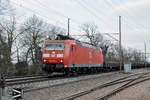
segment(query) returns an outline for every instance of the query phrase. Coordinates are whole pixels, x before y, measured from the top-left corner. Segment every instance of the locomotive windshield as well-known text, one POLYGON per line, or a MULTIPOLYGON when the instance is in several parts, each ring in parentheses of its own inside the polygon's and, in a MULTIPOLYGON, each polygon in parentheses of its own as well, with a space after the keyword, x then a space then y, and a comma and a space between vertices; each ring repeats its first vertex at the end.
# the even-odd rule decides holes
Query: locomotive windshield
POLYGON ((45 50, 64 50, 65 43, 46 43, 45 48, 45 50))

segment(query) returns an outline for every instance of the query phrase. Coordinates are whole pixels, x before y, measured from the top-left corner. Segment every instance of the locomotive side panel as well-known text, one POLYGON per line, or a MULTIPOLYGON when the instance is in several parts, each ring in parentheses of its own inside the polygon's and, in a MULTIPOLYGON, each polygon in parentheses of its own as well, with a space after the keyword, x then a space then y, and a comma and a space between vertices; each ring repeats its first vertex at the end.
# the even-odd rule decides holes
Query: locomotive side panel
POLYGON ((101 64, 102 67, 103 63, 103 59, 102 52, 99 48, 99 50, 92 50, 92 63, 95 64, 101 64))
POLYGON ((103 64, 103 59, 101 51, 99 50, 94 49, 85 47, 83 46, 77 45, 73 45, 73 48, 71 52, 70 53, 70 58, 69 67, 101 67, 103 64))
POLYGON ((68 67, 69 60, 70 54, 70 45, 69 41, 65 41, 64 56, 64 61, 63 59, 64 62, 63 63, 65 68, 68 67))
POLYGON ((80 46, 76 45, 74 45, 73 51, 74 57, 73 55, 73 60, 74 62, 72 63, 76 63, 79 64, 77 63, 84 64, 88 64, 89 63, 89 59, 88 54, 89 50, 88 49, 84 51, 84 48, 80 46))

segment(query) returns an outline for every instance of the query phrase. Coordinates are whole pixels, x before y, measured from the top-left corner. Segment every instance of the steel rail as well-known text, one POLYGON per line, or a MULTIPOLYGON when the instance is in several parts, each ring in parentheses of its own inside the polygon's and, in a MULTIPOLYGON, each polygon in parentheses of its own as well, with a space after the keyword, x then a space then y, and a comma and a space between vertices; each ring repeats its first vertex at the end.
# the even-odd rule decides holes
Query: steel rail
MULTIPOLYGON (((105 76, 115 74, 119 72, 108 72, 110 73, 105 73, 99 76, 94 76, 96 77, 92 78, 91 77, 89 78, 86 76, 95 75, 95 74, 86 75, 88 74, 84 75, 86 74, 83 75, 71 76, 72 77, 65 76, 65 77, 61 75, 62 76, 58 75, 60 76, 56 75, 58 76, 55 75, 56 77, 51 76, 53 77, 48 77, 44 78, 43 76, 43 78, 39 77, 39 80, 37 77, 33 78, 29 78, 31 79, 29 81, 28 78, 22 78, 24 79, 20 78, 22 79, 16 79, 11 82, 11 81, 8 82, 6 86, 11 86, 18 85, 27 84, 39 82, 48 81, 55 81, 59 80, 64 79, 76 78, 81 76, 85 76, 88 78, 74 80, 67 82, 66 81, 61 83, 58 83, 50 85, 43 86, 39 87, 25 88, 24 87, 22 88, 24 92, 28 92, 37 90, 47 88, 53 87, 57 86, 64 85, 72 83, 81 81, 86 80, 93 79, 97 78, 102 77, 105 75, 105 76), (15 81, 16 80, 18 81, 15 81)), ((98 72, 97 74, 99 74, 98 72)))
POLYGON ((118 79, 107 83, 101 85, 94 88, 90 89, 86 91, 83 91, 79 93, 73 95, 60 99, 61 100, 72 100, 76 98, 80 97, 87 94, 91 93, 93 91, 97 91, 95 90, 100 89, 110 86, 115 85, 121 83, 130 81, 128 82, 133 81, 134 81, 134 80, 139 78, 140 77, 142 76, 140 76, 138 77, 133 79, 127 79, 128 78, 132 77, 132 76, 142 75, 146 75, 150 73, 150 72, 145 72, 147 73, 138 73, 134 74, 121 78, 118 79), (127 80, 125 80, 126 78, 127 80))
POLYGON ((30 75, 18 76, 12 76, 6 77, 8 76, 4 75, 6 78, 7 79, 14 79, 27 77, 32 77, 41 76, 45 74, 36 74, 34 75, 30 75))
MULTIPOLYGON (((50 77, 45 75, 43 76, 33 76, 29 77, 31 76, 26 77, 14 78, 10 79, 6 79, 6 83, 17 82, 18 81, 22 81, 31 80, 43 78, 50 78, 50 77)), ((80 75, 83 76, 85 75, 80 75)), ((98 72, 98 74, 99 74, 99 73, 98 72)), ((139 74, 139 73, 138 72, 138 74, 139 74)), ((93 73, 93 75, 94 75, 94 74, 93 73)), ((135 73, 135 75, 136 75, 136 74, 135 73)), ((52 78, 53 77, 51 77, 51 78, 52 78)), ((20 82, 20 83, 21 83, 22 82, 20 82)))
MULTIPOLYGON (((127 88, 145 81, 150 80, 150 76, 145 76, 145 77, 149 77, 145 79, 142 79, 143 80, 137 81, 137 82, 134 82, 136 79, 132 81, 130 81, 127 83, 121 86, 119 88, 115 89, 114 90, 102 96, 97 98, 95 100, 105 100, 110 97, 117 93, 127 88), (134 82, 134 83, 133 82, 134 82)), ((143 78, 143 77, 140 77, 143 78)))
POLYGON ((7 86, 10 86, 23 84, 36 82, 40 82, 50 80, 50 78, 41 78, 37 79, 27 80, 18 81, 12 82, 7 83, 7 86))
MULTIPOLYGON (((14 78, 10 79, 12 78, 6 79, 6 82, 13 82, 20 81, 29 80, 43 78, 53 78, 55 76, 60 76, 59 73, 58 75, 50 76, 45 75, 43 76, 30 76, 26 77, 14 78)), ((71 77, 65 76, 66 79, 66 77, 68 78, 72 77, 70 78, 75 77, 80 77, 78 76, 69 76, 71 77)), ((79 76, 89 76, 86 74, 82 75, 79 76)), ((88 74, 91 75, 96 75, 94 74, 88 74)), ((98 74, 100 73, 95 73, 98 74)), ((115 71, 114 73, 116 73, 115 71)), ((61 73, 61 75, 62 75, 62 74, 61 73)))
POLYGON ((136 78, 128 82, 116 89, 112 91, 107 94, 104 95, 100 97, 95 99, 96 100, 104 100, 110 96, 114 94, 118 91, 122 89, 137 79, 141 78, 143 77, 140 77, 136 78))
MULTIPOLYGON (((63 85, 70 84, 74 82, 84 81, 87 80, 92 79, 94 78, 89 78, 85 79, 81 79, 76 81, 72 81, 59 84, 46 86, 35 88, 25 89, 24 92, 29 92, 42 89, 47 88, 58 86, 63 85)), ((107 85, 111 84, 109 85, 114 84, 116 84, 114 83, 119 84, 119 82, 115 82, 121 80, 128 78, 132 76, 135 76, 141 74, 147 74, 150 72, 147 73, 138 73, 127 76, 119 79, 115 80, 114 81, 103 84, 103 86, 109 84, 107 85)), ((95 77, 94 79, 98 78, 102 76, 97 76, 99 77, 95 77)), ((130 81, 128 80, 124 80, 126 81, 121 81, 123 82, 130 81)), ((101 85, 100 88, 102 87, 101 85)), ((95 74, 94 73, 94 75, 95 75, 95 74)), ((75 95, 76 95, 76 94, 75 93, 75 95)), ((84 94, 83 93, 83 95, 84 95, 84 94)), ((81 96, 82 96, 82 95, 81 94, 81 96)))
POLYGON ((16 78, 10 79, 6 79, 6 83, 8 87, 9 86, 23 84, 35 82, 39 82, 43 81, 52 80, 60 79, 63 77, 59 74, 57 75, 50 76, 46 75, 38 76, 34 77, 36 76, 32 77, 34 76, 30 77, 16 78))
POLYGON ((6 82, 11 82, 22 81, 29 80, 42 78, 46 78, 48 76, 35 76, 37 77, 30 76, 32 77, 27 77, 19 78, 7 79, 6 78, 6 82))
MULTIPOLYGON (((103 76, 104 75, 100 76, 97 76, 93 78, 94 77, 90 78, 92 77, 83 79, 75 80, 71 81, 58 84, 46 86, 35 88, 25 89, 24 92, 28 92, 36 90, 38 90, 46 88, 54 87, 62 85, 70 84, 75 82, 84 81, 91 79, 95 79, 103 76)), ((114 73, 107 74, 109 75, 112 74, 110 75, 115 74, 116 74, 116 72, 114 73)), ((72 78, 72 77, 68 77, 71 78, 72 78)), ((84 74, 83 76, 85 76, 84 74)), ((95 74, 94 73, 94 75, 95 75, 95 74)), ((75 77, 73 77, 73 78, 74 78, 75 77)))
MULTIPOLYGON (((8 84, 9 82, 8 87, 9 86, 20 84, 23 84, 35 82, 47 81, 53 79, 51 80, 64 79, 64 77, 59 78, 61 77, 59 77, 55 78, 57 77, 53 78, 45 78, 45 76, 40 76, 38 77, 30 77, 29 79, 31 80, 28 80, 28 78, 22 78, 20 79, 21 78, 14 79, 12 83, 11 83, 10 79, 9 81, 7 79, 8 84), (44 79, 41 79, 42 78, 44 79), (14 82, 16 83, 13 83, 14 82)), ((75 82, 86 80, 90 79, 94 79, 92 78, 88 78, 84 79, 81 79, 74 81, 67 82, 59 84, 52 85, 40 87, 27 89, 24 89, 24 92, 28 92, 41 89, 52 87, 62 85, 69 84, 75 82)), ((101 88, 105 86, 106 87, 105 85, 111 85, 120 83, 119 82, 119 80, 122 80, 132 76, 135 76, 140 74, 144 74, 145 75, 149 73, 150 72, 145 73, 138 73, 127 76, 113 81, 105 84, 104 86, 104 83, 103 86, 98 87, 101 88), (116 82, 117 80, 118 82, 116 82)), ((131 80, 123 80, 125 81, 120 81, 122 82, 126 82, 131 80)), ((102 75, 102 76, 95 77, 93 78, 98 78, 104 76, 102 75)), ((112 74, 116 74, 116 72, 114 73, 110 73, 112 74)), ((92 91, 96 90, 97 89, 93 89, 92 91)), ((71 78, 73 77, 68 77, 71 78)), ((109 73, 108 75, 110 75, 109 73)))
POLYGON ((61 100, 72 100, 82 96, 90 93, 99 89, 103 89, 102 88, 114 85, 121 83, 127 82, 132 80, 134 79, 128 79, 130 80, 126 80, 117 82, 107 83, 102 85, 89 90, 85 91, 72 95, 71 96, 60 99, 61 100))

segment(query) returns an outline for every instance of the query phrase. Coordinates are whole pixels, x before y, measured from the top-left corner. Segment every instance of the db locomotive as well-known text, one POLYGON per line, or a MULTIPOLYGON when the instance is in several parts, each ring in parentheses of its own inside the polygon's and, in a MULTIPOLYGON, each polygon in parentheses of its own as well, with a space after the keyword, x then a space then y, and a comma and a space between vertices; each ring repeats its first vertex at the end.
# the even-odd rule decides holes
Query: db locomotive
POLYGON ((87 43, 85 43, 75 40, 45 40, 45 41, 42 54, 42 68, 45 72, 49 73, 56 72, 72 73, 75 72, 80 73, 84 72, 99 71, 103 66, 103 58, 102 51, 101 49, 91 45, 87 43))

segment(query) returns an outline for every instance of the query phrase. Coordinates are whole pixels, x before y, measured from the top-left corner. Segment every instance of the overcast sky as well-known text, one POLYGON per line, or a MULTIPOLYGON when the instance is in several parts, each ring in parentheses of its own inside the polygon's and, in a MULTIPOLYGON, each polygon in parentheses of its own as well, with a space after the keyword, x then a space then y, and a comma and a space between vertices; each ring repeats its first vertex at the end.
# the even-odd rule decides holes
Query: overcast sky
POLYGON ((13 4, 12 5, 16 7, 17 16, 18 15, 23 17, 21 18, 25 18, 34 14, 40 17, 46 21, 46 22, 60 26, 66 29, 67 29, 67 18, 71 18, 71 25, 70 23, 71 29, 70 28, 72 36, 73 35, 78 34, 82 34, 80 29, 79 28, 81 24, 88 22, 94 23, 99 26, 99 31, 103 33, 107 32, 114 33, 118 32, 118 17, 122 15, 122 40, 123 46, 128 47, 136 48, 140 50, 144 51, 144 42, 146 42, 147 46, 147 51, 150 52, 150 40, 150 0, 13 0, 13 4))

